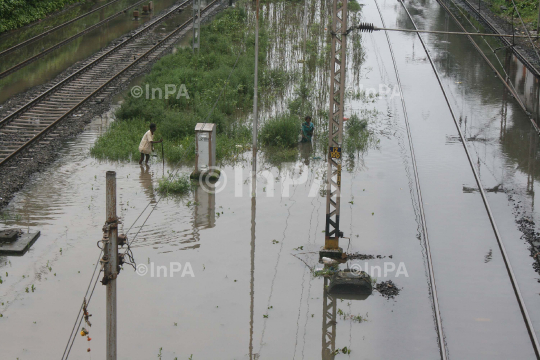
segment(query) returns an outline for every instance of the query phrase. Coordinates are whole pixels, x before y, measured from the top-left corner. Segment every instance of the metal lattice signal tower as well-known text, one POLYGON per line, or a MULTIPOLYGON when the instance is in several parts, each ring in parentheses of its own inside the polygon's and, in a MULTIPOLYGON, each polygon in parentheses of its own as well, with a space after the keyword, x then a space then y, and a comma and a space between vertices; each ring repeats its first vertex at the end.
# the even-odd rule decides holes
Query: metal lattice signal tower
POLYGON ((322 341, 322 360, 333 360, 335 357, 336 324, 336 299, 328 293, 328 287, 330 282, 329 277, 324 277, 323 304, 323 318, 322 341))
POLYGON ((342 235, 339 229, 340 208, 341 171, 342 161, 341 150, 343 134, 343 121, 345 90, 346 52, 346 43, 348 4, 348 0, 334 0, 333 7, 332 44, 330 78, 330 103, 329 126, 328 130, 329 136, 329 147, 327 177, 327 195, 326 212, 325 243, 324 250, 336 251, 340 256, 342 251, 339 249, 339 239, 342 235))

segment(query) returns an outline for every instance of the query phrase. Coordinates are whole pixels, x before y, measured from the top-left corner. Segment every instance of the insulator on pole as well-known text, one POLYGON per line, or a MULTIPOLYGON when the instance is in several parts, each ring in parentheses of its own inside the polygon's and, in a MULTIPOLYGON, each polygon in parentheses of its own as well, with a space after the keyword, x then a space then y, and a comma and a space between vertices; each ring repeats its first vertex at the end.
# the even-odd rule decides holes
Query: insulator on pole
POLYGON ((360 23, 356 28, 362 32, 370 32, 370 33, 374 31, 375 29, 374 25, 371 23, 360 23))

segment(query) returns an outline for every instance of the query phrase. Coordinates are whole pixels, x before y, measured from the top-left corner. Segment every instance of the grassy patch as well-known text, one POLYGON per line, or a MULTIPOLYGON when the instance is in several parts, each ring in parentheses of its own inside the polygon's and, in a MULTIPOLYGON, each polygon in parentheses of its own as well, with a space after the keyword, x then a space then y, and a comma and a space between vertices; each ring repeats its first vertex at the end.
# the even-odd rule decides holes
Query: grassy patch
POLYGON ((172 176, 165 177, 159 180, 157 190, 160 194, 165 195, 173 194, 180 195, 184 195, 190 193, 192 188, 191 180, 190 180, 188 175, 172 176))
POLYGON ((69 4, 79 2, 79 0, 41 0, 37 1, 33 0, 0 0, 0 33, 20 27, 43 18, 49 14, 64 7, 69 4))
MULTIPOLYGON (((532 0, 515 0, 517 11, 518 11, 529 30, 536 30, 538 17, 538 1, 532 0)), ((490 4, 490 10, 499 15, 508 21, 511 21, 512 13, 514 9, 512 2, 508 2, 505 0, 486 0, 486 2, 490 4), (503 9, 500 9, 502 5, 503 9)), ((521 28, 521 24, 516 11, 514 14, 514 25, 521 28)))
POLYGON ((286 148, 290 148, 298 144, 300 130, 301 128, 301 123, 296 115, 288 114, 283 114, 266 120, 260 130, 259 139, 261 144, 271 146, 286 148))
MULTIPOLYGON (((254 58, 254 36, 247 26, 245 10, 238 8, 230 8, 217 15, 213 21, 202 28, 200 54, 193 53, 190 47, 178 49, 176 53, 164 57, 157 62, 141 84, 143 95, 137 98, 129 94, 116 114, 117 121, 109 129, 95 144, 90 153, 97 158, 116 160, 138 159, 138 146, 151 121, 157 125, 156 139, 163 137, 164 141, 166 160, 175 162, 192 160, 195 152, 186 150, 194 147, 194 130, 196 123, 203 122, 216 123, 218 136, 216 151, 217 161, 233 157, 237 151, 239 144, 243 148, 249 144, 251 137, 251 128, 236 119, 251 110, 253 98, 254 58), (164 95, 167 84, 175 84, 177 92, 166 99, 164 95), (187 91, 181 96, 177 96, 182 83, 187 91), (161 89, 161 98, 157 89, 161 89)), ((273 86, 284 86, 288 77, 281 71, 265 72, 267 37, 263 26, 261 26, 259 45, 260 77, 273 86)), ((161 145, 157 145, 156 152, 160 155, 161 145)))

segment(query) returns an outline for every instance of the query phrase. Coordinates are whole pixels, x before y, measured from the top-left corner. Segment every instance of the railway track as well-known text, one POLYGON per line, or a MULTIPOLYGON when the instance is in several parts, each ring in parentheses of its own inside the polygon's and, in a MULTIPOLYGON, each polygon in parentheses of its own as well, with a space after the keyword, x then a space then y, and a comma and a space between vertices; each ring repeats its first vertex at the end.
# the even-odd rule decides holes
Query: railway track
MULTIPOLYGON (((493 231, 508 275, 525 325, 529 335, 532 347, 533 348, 537 359, 540 359, 540 347, 532 321, 530 317, 522 295, 504 244, 487 198, 479 175, 475 167, 475 164, 468 149, 467 140, 462 132, 456 116, 451 105, 446 91, 432 57, 421 35, 417 34, 439 84, 452 117, 460 138, 483 201, 493 231)), ((438 334, 441 359, 444 360, 448 358, 448 349, 445 342, 444 331, 442 326, 437 294, 436 289, 436 283, 433 268, 427 233, 427 227, 425 223, 425 215, 423 209, 423 203, 413 147, 407 117, 405 105, 403 101, 403 108, 405 115, 407 131, 411 150, 411 154, 414 170, 415 179, 421 212, 422 223, 427 253, 429 274, 437 330, 438 334)), ((406 7, 404 1, 400 0, 399 1, 414 29, 418 30, 416 23, 406 7)), ((394 63, 398 83, 401 89, 397 67, 394 63)), ((387 39, 391 49, 391 44, 389 38, 387 39)), ((382 13, 378 10, 382 21, 382 13)), ((395 63, 394 55, 392 51, 392 57, 395 63)), ((443 7, 448 11, 450 9, 443 7)))
MULTIPOLYGON (((151 63, 184 35, 191 27, 192 17, 161 39, 156 40, 151 30, 166 19, 186 6, 192 0, 187 0, 182 3, 173 7, 128 38, 112 48, 96 55, 85 65, 66 78, 42 93, 0 121, 0 167, 5 166, 13 160, 25 160, 24 153, 32 152, 32 147, 42 141, 46 144, 48 140, 58 135, 55 131, 63 121, 71 116, 82 116, 81 109, 91 101, 98 104, 117 90, 120 85, 126 82, 141 69, 151 63), (22 159, 17 158, 22 153, 22 159)), ((214 0, 200 12, 203 19, 221 6, 221 0, 214 0)))
MULTIPOLYGON (((0 73, 0 79, 1 79, 28 65, 33 62, 51 52, 67 44, 89 32, 103 25, 117 17, 123 14, 129 10, 149 0, 140 0, 135 3, 116 13, 102 20, 95 24, 90 26, 74 35, 68 38, 63 40, 31 57, 1 72, 0 73)), ((0 56, 9 51, 16 50, 14 49, 23 46, 20 44, 15 47, 6 50, 0 54, 0 56)), ((43 35, 43 34, 38 35, 37 38, 40 38, 48 34, 46 31, 47 34, 43 35)), ((63 23, 61 26, 65 26, 63 23)))
MULTIPOLYGON (((520 52, 507 38, 501 37, 499 38, 503 43, 505 47, 510 48, 512 51, 520 60, 535 76, 540 77, 540 73, 535 67, 527 58, 527 57, 520 52)), ((491 21, 484 16, 472 3, 467 0, 459 0, 464 3, 475 13, 479 20, 483 22, 492 31, 497 34, 500 34, 499 30, 495 28, 491 21)))
POLYGON ((51 33, 64 27, 87 16, 113 4, 120 0, 113 0, 88 12, 63 23, 43 32, 31 38, 21 42, 11 47, 4 50, 0 51, 0 57, 8 54, 20 48, 40 39, 51 33))

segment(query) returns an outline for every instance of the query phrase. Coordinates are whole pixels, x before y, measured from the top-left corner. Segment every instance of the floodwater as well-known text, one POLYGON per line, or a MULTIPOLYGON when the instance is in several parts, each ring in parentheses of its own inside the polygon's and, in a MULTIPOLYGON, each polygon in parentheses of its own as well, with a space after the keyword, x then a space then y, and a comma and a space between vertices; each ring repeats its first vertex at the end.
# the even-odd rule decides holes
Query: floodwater
MULTIPOLYGON (((142 14, 142 7, 138 6, 140 13, 139 20, 134 20, 132 14, 134 9, 120 15, 103 25, 81 36, 0 80, 0 105, 12 97, 36 86, 44 84, 49 81, 74 64, 87 58, 107 46, 113 41, 134 30, 177 2, 176 0, 160 0, 154 2, 154 10, 148 14, 142 14)), ((0 71, 4 71, 50 47, 137 2, 137 0, 121 0, 48 35, 9 54, 2 57, 0 71)), ((20 39, 20 42, 32 36, 27 35, 30 29, 25 28, 3 35, 0 39, 3 49, 13 45, 8 39, 20 39)), ((51 26, 57 25, 77 16, 72 16, 57 23, 46 25, 51 26)), ((103 5, 103 2, 91 1, 95 7, 103 5)), ((85 6, 86 12, 92 10, 85 6)))
MULTIPOLYGON (((150 272, 142 277, 126 266, 118 278, 118 351, 120 359, 270 359, 340 359, 435 359, 439 356, 423 240, 407 135, 399 96, 366 96, 360 90, 377 89, 381 83, 393 89, 397 83, 384 32, 349 35, 347 118, 356 113, 368 120, 373 139, 365 152, 346 154, 342 183, 341 229, 349 239, 340 240, 345 250, 384 257, 366 262, 376 281, 392 280, 403 291, 391 301, 376 292, 365 300, 334 299, 335 312, 326 313, 325 279, 313 277, 310 268, 317 268, 318 250, 324 241, 325 199, 322 184, 326 168, 322 145, 317 137, 312 148, 304 144, 296 162, 275 164, 263 153, 258 154, 257 201, 251 200, 251 153, 239 153, 236 163, 224 166, 216 195, 198 188, 185 198, 161 198, 155 191, 158 179, 177 168, 153 158, 149 169, 134 163, 99 162, 88 156, 90 146, 111 121, 113 111, 94 120, 80 137, 66 143, 57 161, 33 179, 5 209, 1 228, 20 226, 43 234, 24 257, 0 257, 0 298, 2 357, 56 359, 63 351, 99 254, 96 243, 102 237, 105 209, 105 171, 117 171, 119 213, 123 221, 121 230, 134 239, 132 249, 138 264, 147 266, 150 272), (182 270, 166 277, 159 266, 178 268, 182 270), (330 354, 347 346, 351 354, 330 354), (363 316, 360 323, 350 317, 363 316)), ((446 103, 416 35, 391 33, 414 143, 446 344, 450 359, 533 359, 534 354, 482 200, 446 103)), ((424 36, 437 66, 479 172, 491 206, 535 328, 540 328, 540 309, 536 306, 540 290, 530 253, 516 222, 525 215, 538 222, 534 188, 538 180, 537 139, 530 121, 464 37, 424 36)), ((309 100, 317 128, 325 127, 328 58, 324 50, 328 24, 329 2, 312 1, 305 5, 281 2, 263 5, 262 16, 267 19, 272 40, 268 55, 269 66, 305 75, 312 91, 309 100), (304 50, 304 18, 308 24, 306 54, 304 50)), ((90 304, 90 342, 79 335, 70 353, 77 358, 103 357, 105 340, 104 287, 98 283, 90 304)), ((406 4, 421 29, 458 31, 437 3, 414 0, 406 4)), ((296 79, 284 92, 264 96, 262 119, 284 110, 295 93, 296 79)), ((387 27, 412 27, 398 1, 378 1, 387 27)), ((369 21, 382 26, 374 1, 366 1, 361 14, 351 15, 351 22, 369 21)), ((367 267, 364 260, 342 265, 367 267)), ((179 173, 191 173, 192 166, 182 166, 179 173)))

